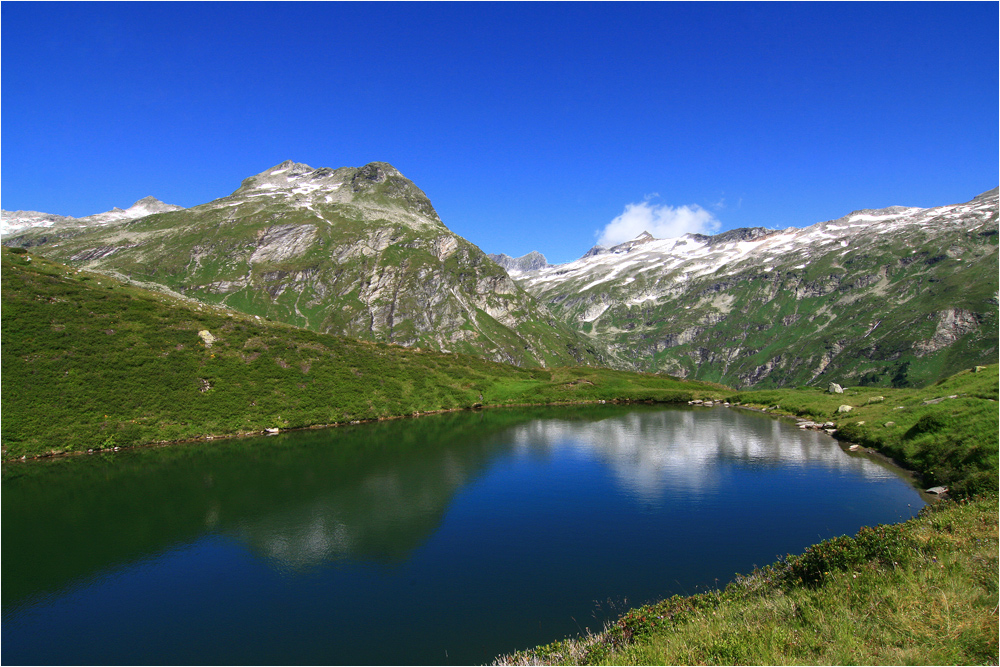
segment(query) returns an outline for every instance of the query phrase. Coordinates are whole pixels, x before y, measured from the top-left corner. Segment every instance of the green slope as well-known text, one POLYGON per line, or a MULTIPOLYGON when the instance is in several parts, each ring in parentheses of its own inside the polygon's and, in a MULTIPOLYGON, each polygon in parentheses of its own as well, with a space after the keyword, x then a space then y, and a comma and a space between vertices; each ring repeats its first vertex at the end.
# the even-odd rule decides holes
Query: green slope
POLYGON ((499 405, 627 399, 679 401, 698 396, 719 396, 718 388, 662 376, 589 368, 526 369, 469 356, 356 340, 323 334, 138 288, 97 273, 77 270, 30 254, 4 248, 2 259, 2 335, 3 459, 220 435, 259 432, 268 428, 292 428, 412 415, 416 413, 499 405), (199 333, 204 330, 214 339, 209 347, 199 333))
POLYGON ((924 509, 918 517, 903 524, 862 529, 855 537, 840 536, 741 577, 722 590, 685 597, 678 596, 628 611, 601 633, 556 642, 499 658, 494 664, 521 665, 757 665, 831 665, 835 664, 978 665, 998 664, 997 584, 998 576, 997 496, 993 495, 966 503, 944 503, 924 509))

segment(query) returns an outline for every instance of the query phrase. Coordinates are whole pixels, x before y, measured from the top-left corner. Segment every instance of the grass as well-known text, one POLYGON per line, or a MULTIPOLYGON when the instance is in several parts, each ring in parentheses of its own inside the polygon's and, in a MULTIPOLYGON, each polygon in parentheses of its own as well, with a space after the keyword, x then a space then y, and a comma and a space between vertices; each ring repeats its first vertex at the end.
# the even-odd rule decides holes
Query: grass
POLYGON ((834 422, 838 429, 838 438, 873 448, 919 473, 928 486, 942 485, 951 487, 953 495, 962 496, 997 490, 998 448, 998 365, 994 365, 963 371, 924 388, 906 389, 859 387, 846 389, 844 394, 833 394, 820 389, 767 390, 740 392, 731 397, 732 401, 767 409, 773 413, 834 422), (852 407, 849 412, 838 412, 844 405, 852 407))
POLYGON ((3 412, 2 451, 4 460, 125 447, 150 443, 254 433, 270 428, 304 428, 484 406, 633 400, 684 402, 694 397, 721 397, 723 388, 659 375, 629 373, 597 368, 528 369, 486 361, 481 358, 336 337, 134 287, 102 274, 79 271, 35 256, 4 249, 2 257, 2 372, 3 412), (201 337, 202 330, 215 337, 210 346, 201 337))

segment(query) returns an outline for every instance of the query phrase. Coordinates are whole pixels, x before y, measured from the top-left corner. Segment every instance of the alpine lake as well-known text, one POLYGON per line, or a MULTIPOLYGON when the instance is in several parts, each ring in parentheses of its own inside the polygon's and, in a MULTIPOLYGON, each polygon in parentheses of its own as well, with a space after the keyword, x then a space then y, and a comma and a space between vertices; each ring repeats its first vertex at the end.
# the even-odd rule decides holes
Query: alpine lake
POLYGON ((2 489, 2 661, 8 664, 488 664, 498 655, 595 630, 632 607, 676 594, 691 594, 723 586, 734 577, 832 536, 855 533, 861 526, 902 521, 914 516, 926 501, 906 474, 863 454, 847 451, 830 436, 750 411, 718 407, 598 405, 572 408, 488 409, 252 438, 213 441, 5 465, 2 489))

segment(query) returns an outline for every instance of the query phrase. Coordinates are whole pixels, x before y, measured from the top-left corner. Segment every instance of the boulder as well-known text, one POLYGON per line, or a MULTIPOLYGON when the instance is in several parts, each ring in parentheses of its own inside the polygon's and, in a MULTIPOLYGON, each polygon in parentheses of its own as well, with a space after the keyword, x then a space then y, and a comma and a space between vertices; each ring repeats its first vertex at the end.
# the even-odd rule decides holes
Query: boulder
POLYGON ((849 412, 853 409, 852 406, 848 405, 840 405, 837 410, 838 413, 845 413, 849 412))
POLYGON ((199 330, 198 335, 204 342, 206 348, 210 348, 216 339, 208 330, 199 330))
POLYGON ((842 386, 836 383, 831 382, 828 389, 828 393, 835 394, 840 394, 844 393, 842 386))

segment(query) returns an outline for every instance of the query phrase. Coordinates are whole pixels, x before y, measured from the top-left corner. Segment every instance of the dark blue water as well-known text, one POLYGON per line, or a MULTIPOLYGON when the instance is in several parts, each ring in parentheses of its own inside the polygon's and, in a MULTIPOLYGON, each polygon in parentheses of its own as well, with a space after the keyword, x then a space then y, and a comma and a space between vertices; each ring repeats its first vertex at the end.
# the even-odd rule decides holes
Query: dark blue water
POLYGON ((498 655, 600 627, 627 608, 676 593, 697 593, 823 539, 870 525, 909 519, 924 503, 906 479, 866 458, 846 453, 833 439, 755 414, 725 409, 600 407, 539 411, 492 410, 329 430, 15 466, 6 468, 3 485, 3 600, 2 659, 5 664, 484 664, 498 655))

